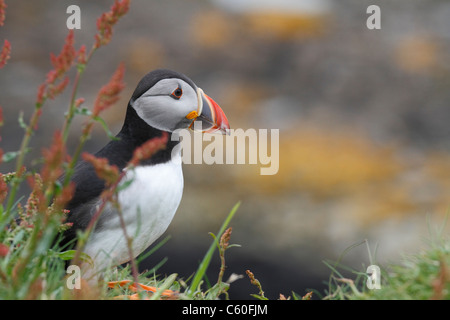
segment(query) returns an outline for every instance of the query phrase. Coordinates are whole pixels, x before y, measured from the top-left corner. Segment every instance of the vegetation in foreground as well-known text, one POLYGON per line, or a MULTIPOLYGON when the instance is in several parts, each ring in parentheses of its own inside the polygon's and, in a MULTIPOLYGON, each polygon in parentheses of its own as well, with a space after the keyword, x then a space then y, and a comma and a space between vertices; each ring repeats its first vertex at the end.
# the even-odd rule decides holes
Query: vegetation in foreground
POLYGON ((430 230, 428 239, 422 249, 416 253, 403 256, 400 263, 389 264, 386 268, 380 266, 379 289, 374 288, 375 280, 369 279, 366 269, 358 272, 341 265, 337 262, 325 262, 331 271, 325 295, 318 294, 322 299, 335 300, 450 300, 450 240, 445 231, 445 222, 439 230, 430 230), (342 274, 353 275, 352 279, 342 274))
MULTIPOLYGON (((179 292, 172 299, 229 299, 228 289, 235 276, 224 282, 225 262, 225 252, 234 245, 230 244, 231 230, 228 226, 239 205, 233 208, 216 235, 212 234, 213 241, 197 270, 190 279, 181 279, 175 274, 164 277, 157 277, 158 264, 151 270, 138 274, 136 260, 124 267, 112 268, 105 273, 104 280, 97 287, 81 281, 81 289, 71 288, 77 282, 65 271, 66 260, 90 259, 78 251, 63 251, 54 240, 60 231, 71 226, 64 224, 66 214, 64 206, 70 198, 73 187, 69 182, 75 164, 81 157, 97 166, 99 175, 110 182, 111 188, 104 195, 104 201, 114 201, 117 190, 118 172, 107 164, 87 154, 82 154, 83 147, 89 138, 94 123, 99 123, 112 139, 111 134, 101 116, 102 112, 117 101, 123 86, 124 65, 120 65, 112 76, 110 82, 101 88, 91 109, 83 107, 85 99, 78 96, 78 88, 88 63, 99 49, 111 41, 113 28, 128 9, 130 1, 122 0, 114 3, 110 10, 99 17, 97 21, 98 30, 90 50, 84 44, 75 50, 74 32, 69 31, 60 54, 51 56, 52 67, 37 91, 34 111, 27 122, 19 115, 19 124, 24 130, 23 140, 18 150, 5 153, 0 149, 0 163, 15 161, 15 171, 10 173, 0 173, 0 299, 164 299, 164 290, 169 289, 179 292), (42 164, 40 171, 28 169, 23 165, 33 136, 37 131, 46 101, 54 98, 71 86, 71 97, 62 127, 55 135, 51 146, 45 150, 37 162, 42 164), (76 116, 86 117, 77 149, 72 156, 66 153, 66 143, 72 121, 76 116), (216 248, 222 264, 214 285, 206 285, 205 274, 216 248), (159 288, 155 294, 137 290, 133 285, 137 282, 159 288), (32 190, 26 199, 18 196, 18 188, 27 182, 32 190), (106 281, 129 281, 125 286, 109 288, 106 281), (73 80, 68 74, 73 67, 77 69, 73 80), (62 182, 57 179, 64 173, 67 178, 62 182)), ((427 248, 414 255, 404 257, 403 263, 381 269, 381 288, 369 290, 366 285, 367 277, 365 270, 359 272, 348 269, 356 279, 345 277, 340 270, 346 268, 336 263, 326 262, 331 270, 328 289, 324 294, 312 291, 302 295, 292 292, 291 296, 280 295, 280 299, 307 300, 311 298, 336 299, 450 299, 450 242, 443 234, 443 229, 433 234, 427 248)), ((250 296, 259 299, 267 299, 261 284, 249 269, 246 273, 256 292, 250 296)), ((13 49, 6 39, 0 51, 0 68, 6 67, 13 49)), ((0 26, 4 25, 6 8, 4 0, 0 0, 0 26)), ((141 150, 137 157, 149 157, 156 146, 141 150)), ((89 235, 88 230, 78 235, 80 248, 89 235)), ((0 125, 4 123, 0 106, 0 125)), ((163 241, 152 250, 162 245, 163 241)))

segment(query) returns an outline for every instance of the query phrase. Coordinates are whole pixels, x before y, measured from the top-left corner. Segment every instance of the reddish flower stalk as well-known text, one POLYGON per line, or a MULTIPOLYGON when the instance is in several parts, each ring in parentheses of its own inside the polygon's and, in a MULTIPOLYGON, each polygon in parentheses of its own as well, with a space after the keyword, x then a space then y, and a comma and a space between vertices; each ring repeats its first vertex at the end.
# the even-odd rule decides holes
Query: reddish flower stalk
POLYGON ((50 54, 50 57, 53 69, 48 72, 46 76, 46 80, 39 86, 36 101, 36 107, 39 109, 43 104, 47 98, 53 99, 65 90, 69 82, 69 78, 65 77, 63 80, 56 84, 56 81, 62 78, 68 71, 71 68, 77 57, 77 53, 74 47, 74 31, 70 29, 65 41, 65 43, 59 55, 50 54))
POLYGON ((5 10, 7 6, 4 1, 5 0, 0 0, 0 26, 3 26, 4 25, 5 17, 5 10))
POLYGON ((9 250, 9 247, 4 244, 0 243, 0 257, 4 257, 8 254, 9 250))
POLYGON ((66 38, 65 43, 61 52, 57 57, 52 52, 50 56, 52 65, 53 65, 54 69, 50 71, 47 75, 46 84, 52 84, 58 79, 62 77, 71 67, 76 57, 76 52, 74 46, 74 31, 70 29, 66 38))
POLYGON ((98 32, 95 36, 95 43, 94 48, 98 48, 109 43, 111 39, 112 35, 112 30, 113 26, 117 23, 120 18, 128 12, 130 0, 116 0, 109 12, 103 13, 97 20, 97 28, 98 32))
POLYGON ((77 63, 79 64, 83 64, 83 65, 87 63, 86 50, 86 46, 84 45, 82 45, 79 50, 77 54, 77 63))
MULTIPOLYGON (((90 51, 86 54, 86 47, 83 45, 77 53, 77 63, 78 71, 74 81, 69 108, 63 127, 63 137, 66 142, 69 132, 69 127, 75 114, 76 109, 79 105, 76 104, 76 95, 79 83, 86 66, 93 54, 100 46, 105 45, 110 42, 112 35, 112 28, 122 16, 128 12, 130 0, 122 0, 116 1, 108 12, 102 14, 97 20, 97 26, 98 32, 95 36, 95 42, 90 51)), ((94 109, 94 117, 108 106, 101 101, 103 99, 99 97, 97 108, 94 109)), ((92 125, 87 125, 85 129, 90 131, 92 125)), ((84 143, 83 138, 82 138, 80 143, 84 143)), ((111 104, 117 100, 113 100, 111 104)), ((79 155, 80 151, 76 154, 79 155)))
MULTIPOLYGON (((76 105, 76 95, 79 83, 86 66, 93 54, 100 46, 108 44, 110 42, 112 35, 112 28, 120 18, 128 12, 130 0, 122 0, 116 1, 108 12, 102 14, 97 20, 97 26, 98 32, 95 36, 95 42, 91 49, 87 54, 85 45, 83 45, 76 54, 77 56, 77 63, 78 71, 73 83, 72 93, 69 108, 69 112, 67 113, 65 122, 63 126, 63 137, 65 141, 68 139, 69 127, 75 114, 76 109, 80 105, 76 105)), ((103 110, 103 106, 99 105, 100 109, 94 110, 97 112, 94 116, 103 110)), ((88 129, 90 130, 91 124, 88 129)), ((111 104, 115 102, 114 100, 111 104)))
POLYGON ((105 181, 108 186, 112 185, 116 182, 119 177, 119 171, 118 167, 114 165, 110 165, 106 158, 98 158, 88 153, 83 153, 82 156, 83 160, 90 163, 93 167, 98 177, 105 181))
POLYGON ((74 103, 74 107, 77 108, 79 108, 81 105, 82 104, 85 102, 85 99, 81 97, 81 98, 76 99, 74 103))
POLYGON ((124 65, 125 64, 121 63, 111 78, 108 84, 104 85, 99 92, 96 99, 93 110, 93 116, 95 117, 99 115, 103 111, 107 109, 112 105, 119 100, 119 95, 122 90, 125 86, 123 82, 123 77, 125 70, 124 65))
POLYGON ((141 161, 148 159, 154 154, 158 151, 165 148, 168 140, 168 136, 167 132, 163 132, 161 137, 157 137, 149 140, 143 144, 138 148, 134 151, 133 156, 128 165, 130 166, 134 166, 138 165, 141 161))
POLYGON ((44 184, 47 184, 47 181, 43 181, 40 175, 36 174, 36 175, 27 177, 27 181, 32 189, 30 196, 27 202, 27 208, 26 206, 27 216, 31 219, 24 220, 23 223, 25 226, 30 225, 31 221, 37 222, 37 220, 32 219, 39 213, 45 213, 48 207, 48 203, 46 200, 44 189, 45 188, 44 184))
POLYGON ((38 108, 43 105, 45 98, 46 100, 46 83, 43 83, 39 86, 37 94, 36 104, 38 108))
POLYGON ((55 97, 56 96, 63 92, 69 82, 69 78, 67 77, 65 77, 59 84, 55 85, 51 85, 49 86, 47 91, 47 95, 50 99, 54 99, 55 97))
POLYGON ((66 186, 64 186, 59 194, 55 197, 54 202, 54 209, 58 212, 62 211, 66 216, 68 212, 68 210, 64 210, 68 202, 72 199, 75 189, 75 183, 71 183, 66 186))
POLYGON ((43 150, 44 162, 44 166, 41 172, 42 179, 46 185, 52 184, 63 174, 63 170, 62 166, 64 161, 66 157, 66 149, 60 132, 56 131, 54 135, 53 142, 50 148, 43 150))
MULTIPOLYGON (((39 199, 38 193, 40 193, 41 195, 40 189, 41 191, 43 187, 43 183, 40 175, 38 174, 33 175, 35 176, 28 176, 27 179, 28 184, 32 189, 32 191, 29 196, 25 207, 26 211, 25 212, 25 217, 29 218, 34 216, 38 210, 40 198, 39 199)), ((21 218, 22 222, 27 223, 29 219, 23 219, 23 217, 21 218)))
POLYGON ((8 190, 6 182, 4 181, 3 174, 0 173, 0 203, 3 203, 7 196, 8 190))
MULTIPOLYGON (((119 99, 119 94, 125 85, 122 81, 124 73, 124 66, 122 62, 111 78, 109 83, 102 87, 97 96, 92 114, 90 118, 84 126, 80 139, 80 142, 76 149, 72 160, 67 169, 64 185, 68 183, 73 173, 73 169, 82 152, 85 143, 88 139, 92 130, 95 121, 98 121, 98 114, 109 107, 119 99)), ((68 126, 71 120, 72 116, 68 116, 63 129, 63 137, 66 138, 64 134, 68 134, 68 126)), ((77 100, 80 105, 84 100, 77 100)), ((74 112, 72 106, 70 113, 74 112)), ((78 105, 74 100, 74 106, 78 105)))
POLYGON ((251 284, 255 286, 259 289, 259 294, 261 297, 265 297, 264 294, 264 290, 263 292, 262 287, 258 279, 256 279, 254 275, 250 270, 246 270, 246 273, 247 275, 250 279, 251 284))
POLYGON ((11 45, 9 41, 5 39, 3 47, 0 53, 0 68, 3 68, 6 64, 10 57, 11 47, 11 45))
POLYGON ((229 243, 232 231, 232 228, 230 227, 223 233, 220 239, 219 244, 219 254, 221 262, 221 265, 218 278, 218 284, 220 285, 222 284, 222 280, 225 272, 226 267, 225 260, 225 252, 228 248, 229 247, 229 243))
POLYGON ((231 235, 232 231, 232 228, 230 227, 224 232, 220 239, 220 246, 223 252, 228 248, 231 235))
POLYGON ((62 135, 59 131, 55 132, 53 142, 50 148, 43 150, 44 164, 40 175, 42 183, 37 184, 33 181, 34 192, 39 198, 39 212, 46 212, 50 213, 55 212, 60 212, 71 198, 74 192, 74 188, 73 184, 69 184, 63 187, 60 192, 56 192, 54 187, 57 180, 64 172, 63 165, 68 156, 66 152, 65 144, 62 138, 62 135), (53 201, 53 206, 51 209, 46 207, 53 201))

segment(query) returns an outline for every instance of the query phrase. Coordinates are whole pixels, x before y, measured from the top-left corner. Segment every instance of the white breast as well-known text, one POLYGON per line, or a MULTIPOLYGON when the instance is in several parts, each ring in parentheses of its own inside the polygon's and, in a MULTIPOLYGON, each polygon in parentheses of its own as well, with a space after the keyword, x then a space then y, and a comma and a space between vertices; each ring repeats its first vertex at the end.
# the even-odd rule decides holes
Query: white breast
MULTIPOLYGON (((181 155, 166 163, 149 166, 141 166, 127 172, 122 185, 131 181, 131 184, 119 192, 118 198, 124 220, 126 225, 127 235, 133 238, 132 246, 134 258, 142 252, 164 233, 172 220, 182 198, 183 184, 183 178, 181 162, 181 155)), ((94 259, 96 272, 109 265, 117 265, 130 260, 128 249, 117 211, 110 204, 101 215, 108 215, 100 227, 91 236, 85 248, 85 252, 94 259)))

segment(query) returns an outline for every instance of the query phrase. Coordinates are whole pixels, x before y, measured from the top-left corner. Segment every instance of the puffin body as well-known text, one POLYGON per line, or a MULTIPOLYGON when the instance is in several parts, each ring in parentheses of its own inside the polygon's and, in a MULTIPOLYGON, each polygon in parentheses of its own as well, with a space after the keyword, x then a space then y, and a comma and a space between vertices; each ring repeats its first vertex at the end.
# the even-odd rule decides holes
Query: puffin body
MULTIPOLYGON (((229 128, 228 120, 220 107, 188 78, 182 74, 164 69, 158 69, 147 74, 138 84, 128 104, 125 120, 122 129, 117 135, 118 140, 113 140, 95 154, 96 157, 108 159, 109 163, 126 172, 121 184, 124 188, 119 188, 118 199, 128 236, 133 238, 132 245, 134 257, 139 255, 164 233, 172 220, 182 198, 183 180, 181 153, 177 139, 172 140, 172 134, 175 130, 192 128, 194 122, 201 122, 202 132, 217 132, 226 133, 229 128), (161 136, 166 131, 169 137, 166 147, 132 169, 126 168, 133 155, 134 150, 150 139, 161 136)), ((128 249, 118 211, 109 203, 101 214, 88 240, 84 250, 94 261, 94 268, 87 272, 90 276, 100 273, 108 266, 121 264, 130 260, 128 249)), ((72 179, 75 185, 75 193, 67 208, 69 212, 67 221, 74 225, 63 234, 62 246, 73 244, 78 230, 85 230, 102 201, 100 196, 106 184, 97 176, 93 167, 89 162, 81 161, 76 167, 72 179)))
MULTIPOLYGON (((139 166, 133 170, 128 171, 122 184, 132 181, 125 189, 119 192, 118 199, 127 230, 127 235, 133 238, 132 246, 134 254, 139 255, 164 233, 172 220, 181 200, 183 189, 183 177, 181 164, 181 156, 177 156, 178 159, 173 159, 168 162, 152 165, 139 166)), ((100 223, 92 235, 84 250, 89 256, 94 258, 96 265, 112 264, 117 265, 127 262, 130 258, 126 241, 117 211, 112 205, 108 204, 101 216, 100 223)))

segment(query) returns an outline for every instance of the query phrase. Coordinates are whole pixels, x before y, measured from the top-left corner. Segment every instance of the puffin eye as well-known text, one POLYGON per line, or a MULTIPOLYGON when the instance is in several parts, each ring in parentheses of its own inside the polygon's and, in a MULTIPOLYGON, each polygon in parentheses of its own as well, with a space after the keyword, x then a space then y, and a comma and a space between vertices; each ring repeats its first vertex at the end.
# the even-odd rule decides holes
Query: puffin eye
POLYGON ((175 99, 178 100, 180 99, 183 93, 182 89, 179 87, 173 91, 170 96, 175 99))

